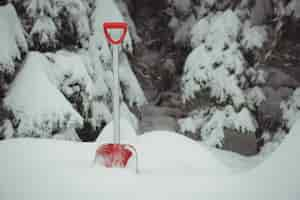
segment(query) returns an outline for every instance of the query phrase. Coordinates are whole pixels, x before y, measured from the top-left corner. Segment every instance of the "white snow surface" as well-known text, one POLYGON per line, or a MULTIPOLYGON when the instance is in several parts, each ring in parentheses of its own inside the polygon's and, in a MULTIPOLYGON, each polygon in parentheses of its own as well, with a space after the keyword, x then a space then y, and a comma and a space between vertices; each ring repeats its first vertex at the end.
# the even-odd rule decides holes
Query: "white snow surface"
MULTIPOLYGON (((166 132, 153 132, 136 137, 137 141, 135 145, 139 154, 140 173, 136 174, 132 169, 106 169, 100 166, 93 165, 93 155, 98 145, 94 143, 76 143, 61 141, 29 139, 21 139, 7 140, 0 142, 0 157, 1 161, 0 170, 0 192, 2 200, 15 200, 19 199, 30 200, 53 200, 66 199, 81 200, 85 198, 92 199, 150 199, 175 199, 238 200, 280 200, 284 199, 295 200, 299 199, 300 174, 298 169, 300 149, 298 143, 300 139, 300 122, 298 121, 282 144, 273 155, 256 167, 242 172, 231 174, 218 160, 215 155, 219 152, 213 152, 209 149, 182 136, 166 132)), ((231 153, 225 155, 230 157, 232 162, 237 157, 231 153)), ((120 129, 124 132, 129 130, 122 129, 128 126, 128 122, 120 129)))

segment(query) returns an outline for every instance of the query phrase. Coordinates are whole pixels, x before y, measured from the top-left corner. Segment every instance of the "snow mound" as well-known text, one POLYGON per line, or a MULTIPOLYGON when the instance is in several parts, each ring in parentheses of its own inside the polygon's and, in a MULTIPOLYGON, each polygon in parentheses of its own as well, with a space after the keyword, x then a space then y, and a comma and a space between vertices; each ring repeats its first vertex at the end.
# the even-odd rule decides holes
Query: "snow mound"
POLYGON ((53 131, 68 128, 80 127, 82 124, 82 117, 76 112, 72 106, 60 92, 55 85, 52 84, 45 73, 46 68, 50 69, 54 67, 44 55, 36 52, 30 52, 27 57, 24 66, 17 76, 4 100, 5 105, 12 111, 16 119, 19 123, 18 125, 17 136, 27 136, 50 137, 53 131))
POLYGON ((200 144, 188 138, 178 134, 170 132, 162 131, 156 131, 150 132, 138 137, 138 142, 136 146, 139 155, 140 167, 142 172, 153 174, 155 172, 159 174, 171 174, 169 173, 190 175, 194 174, 208 176, 222 175, 230 173, 230 170, 214 157, 207 147, 203 144, 200 144))
POLYGON ((28 49, 27 43, 24 35, 24 31, 20 22, 18 16, 14 7, 10 4, 0 7, 0 24, 1 28, 0 35, 0 44, 1 48, 0 55, 0 72, 5 72, 10 74, 14 73, 15 69, 14 63, 15 59, 21 59, 21 51, 26 52, 28 49))
MULTIPOLYGON (((136 131, 129 121, 127 119, 121 118, 120 121, 120 139, 121 143, 126 144, 135 144, 137 138, 136 131)), ((97 144, 112 143, 113 143, 113 122, 111 121, 102 131, 98 137, 96 141, 97 144)))
MULTIPOLYGON (((86 198, 86 193, 93 200, 103 196, 107 199, 115 200, 120 198, 133 199, 176 199, 239 200, 254 200, 280 200, 284 199, 295 200, 299 199, 300 174, 298 169, 300 148, 298 148, 300 124, 298 120, 289 134, 277 151, 268 159, 252 170, 243 173, 232 175, 220 175, 218 171, 223 169, 223 165, 214 160, 217 152, 211 154, 210 150, 190 140, 172 133, 164 132, 153 132, 140 137, 137 145, 140 155, 141 173, 136 175, 134 171, 123 169, 106 169, 98 166, 92 167, 91 152, 95 153, 96 148, 95 144, 87 143, 76 143, 48 140, 21 139, 7 140, 0 142, 0 156, 2 164, 0 168, 0 176, 4 178, 0 179, 0 192, 3 200, 27 199, 34 200, 39 200, 42 196, 44 200, 63 199, 67 196, 75 200, 86 198), (198 173, 192 173, 195 166, 198 173), (210 170, 217 164, 215 171, 210 170), (157 162, 162 162, 160 166, 157 162), (202 167, 198 168, 201 163, 202 167)), ((219 156, 228 157, 228 162, 239 162, 243 159, 231 153, 222 152, 219 156)))

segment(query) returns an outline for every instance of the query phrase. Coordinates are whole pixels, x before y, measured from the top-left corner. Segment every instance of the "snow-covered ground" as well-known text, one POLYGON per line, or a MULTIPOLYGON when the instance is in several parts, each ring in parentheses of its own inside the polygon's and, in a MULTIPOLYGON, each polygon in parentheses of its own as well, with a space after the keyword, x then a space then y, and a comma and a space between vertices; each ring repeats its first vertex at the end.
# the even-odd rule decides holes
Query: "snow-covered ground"
MULTIPOLYGON (((299 157, 300 149, 298 144, 300 137, 298 133, 300 129, 300 122, 296 124, 287 138, 275 153, 263 163, 252 169, 237 173, 232 170, 231 164, 246 163, 233 154, 213 152, 208 148, 174 133, 162 132, 156 132, 148 133, 142 136, 132 137, 133 130, 126 122, 122 120, 121 129, 125 136, 124 142, 132 142, 136 147, 139 153, 139 161, 140 173, 136 175, 134 169, 106 169, 93 163, 95 149, 99 143, 77 143, 62 141, 34 139, 23 139, 5 140, 0 143, 0 194, 1 200, 17 200, 21 199, 36 200, 47 200, 70 199, 74 200, 91 199, 152 199, 196 199, 253 200, 281 200, 286 199, 295 200, 300 198, 300 186, 299 157), (233 163, 225 165, 218 159, 229 157, 233 163)), ((101 142, 109 142, 112 128, 110 124, 103 132, 101 142)))

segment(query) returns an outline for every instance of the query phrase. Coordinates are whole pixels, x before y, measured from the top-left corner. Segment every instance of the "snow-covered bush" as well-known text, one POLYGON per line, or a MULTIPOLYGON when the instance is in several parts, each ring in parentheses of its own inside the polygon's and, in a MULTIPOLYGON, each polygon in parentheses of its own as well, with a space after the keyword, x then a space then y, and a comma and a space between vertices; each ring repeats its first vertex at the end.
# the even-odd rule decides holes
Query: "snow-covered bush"
POLYGON ((31 52, 27 57, 23 67, 12 84, 8 93, 4 100, 5 105, 14 115, 17 128, 16 136, 51 137, 54 132, 64 129, 81 127, 83 123, 83 119, 54 84, 52 83, 47 75, 46 70, 54 67, 54 64, 49 61, 46 56, 36 52, 31 52))
POLYGON ((281 108, 283 112, 283 116, 284 124, 288 129, 292 128, 292 127, 297 120, 300 116, 300 88, 299 88, 295 90, 293 94, 288 101, 284 102, 281 103, 281 108))
POLYGON ((0 7, 0 24, 1 28, 0 35, 0 44, 1 48, 0 53, 0 73, 4 73, 13 74, 15 71, 15 59, 21 60, 21 52, 26 52, 28 49, 26 39, 25 39, 23 27, 22 27, 17 14, 14 8, 11 4, 7 4, 9 5, 0 7))

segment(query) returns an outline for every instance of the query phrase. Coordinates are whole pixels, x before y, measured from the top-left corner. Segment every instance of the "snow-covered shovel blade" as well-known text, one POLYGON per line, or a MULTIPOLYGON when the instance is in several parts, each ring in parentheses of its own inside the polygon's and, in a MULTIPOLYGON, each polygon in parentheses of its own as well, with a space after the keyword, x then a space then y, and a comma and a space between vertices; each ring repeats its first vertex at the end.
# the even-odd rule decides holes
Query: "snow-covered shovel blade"
POLYGON ((128 167, 128 162, 131 158, 135 158, 136 163, 135 164, 136 171, 138 170, 137 163, 137 154, 136 150, 132 145, 124 144, 120 144, 120 108, 119 89, 120 91, 119 84, 119 68, 118 63, 119 57, 118 53, 118 48, 122 43, 125 38, 127 32, 128 26, 125 22, 111 22, 109 23, 104 23, 103 26, 105 36, 110 44, 113 46, 113 75, 114 79, 113 100, 113 122, 114 126, 113 144, 103 144, 96 150, 96 154, 95 159, 96 161, 100 160, 102 165, 109 168, 123 168, 128 167), (112 30, 120 30, 122 31, 118 38, 113 38, 109 31, 112 30))

